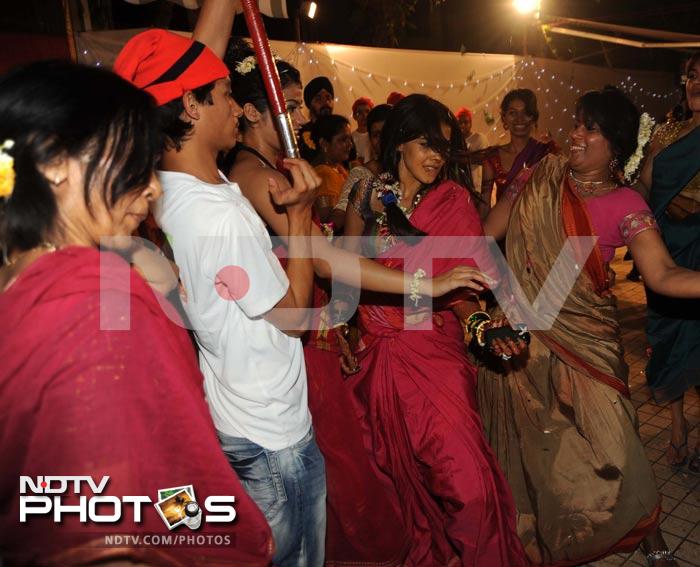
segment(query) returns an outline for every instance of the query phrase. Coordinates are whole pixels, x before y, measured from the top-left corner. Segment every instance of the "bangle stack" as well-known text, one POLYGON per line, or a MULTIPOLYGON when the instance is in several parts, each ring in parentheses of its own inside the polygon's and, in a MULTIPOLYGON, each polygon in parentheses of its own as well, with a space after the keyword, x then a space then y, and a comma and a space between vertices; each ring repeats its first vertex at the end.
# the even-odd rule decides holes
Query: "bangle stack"
POLYGON ((478 311, 471 314, 467 319, 464 325, 465 331, 475 338, 479 347, 483 347, 486 345, 484 336, 487 325, 492 321, 488 313, 482 311, 478 311))
POLYGON ((410 292, 409 299, 413 301, 415 307, 417 307, 420 300, 421 296, 419 289, 420 284, 420 280, 426 276, 426 272, 422 269, 418 269, 413 275, 413 279, 411 283, 409 288, 410 292))

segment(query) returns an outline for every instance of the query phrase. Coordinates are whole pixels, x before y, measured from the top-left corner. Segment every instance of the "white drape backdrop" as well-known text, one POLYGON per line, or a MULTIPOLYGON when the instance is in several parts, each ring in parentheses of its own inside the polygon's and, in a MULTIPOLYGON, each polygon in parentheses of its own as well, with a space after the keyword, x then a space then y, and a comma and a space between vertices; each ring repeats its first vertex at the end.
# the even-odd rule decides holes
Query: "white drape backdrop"
MULTIPOLYGON (((398 91, 403 93, 422 92, 440 100, 452 109, 467 105, 474 113, 474 130, 484 133, 491 144, 502 143, 507 139, 500 124, 499 105, 504 94, 512 88, 523 87, 533 89, 537 94, 540 113, 539 134, 550 133, 562 147, 572 123, 575 100, 583 92, 610 84, 624 88, 641 108, 660 120, 676 101, 677 94, 672 73, 649 72, 602 68, 553 60, 504 55, 405 50, 329 44, 299 44, 283 41, 271 41, 272 50, 298 67, 305 83, 317 75, 325 75, 332 79, 335 88, 336 112, 350 117, 352 103, 358 96, 369 96, 375 103, 384 102, 391 91, 398 91)), ((142 30, 117 30, 104 32, 83 32, 76 37, 79 59, 85 63, 111 66, 120 49, 129 38, 142 30)))

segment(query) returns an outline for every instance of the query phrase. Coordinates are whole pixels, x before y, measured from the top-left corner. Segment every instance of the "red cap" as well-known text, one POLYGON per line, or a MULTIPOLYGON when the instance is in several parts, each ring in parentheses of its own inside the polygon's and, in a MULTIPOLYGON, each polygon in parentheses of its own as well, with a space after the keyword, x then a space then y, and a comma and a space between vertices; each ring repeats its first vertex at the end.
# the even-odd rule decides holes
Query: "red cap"
POLYGON ((390 93, 387 98, 387 104, 394 105, 395 105, 399 102, 406 96, 402 94, 402 93, 394 91, 395 92, 390 93))
POLYGON ((181 97, 184 93, 228 76, 229 72, 227 67, 213 51, 201 43, 162 29, 151 29, 135 36, 127 42, 119 54, 113 68, 116 73, 153 96, 159 106, 181 97))
POLYGON ((366 105, 370 110, 374 107, 374 103, 370 98, 366 97, 360 97, 353 102, 352 109, 352 113, 354 114, 359 106, 366 105))
POLYGON ((465 107, 461 107, 456 111, 455 115, 458 119, 462 117, 461 116, 465 115, 470 119, 468 120, 473 120, 473 114, 471 110, 465 107))

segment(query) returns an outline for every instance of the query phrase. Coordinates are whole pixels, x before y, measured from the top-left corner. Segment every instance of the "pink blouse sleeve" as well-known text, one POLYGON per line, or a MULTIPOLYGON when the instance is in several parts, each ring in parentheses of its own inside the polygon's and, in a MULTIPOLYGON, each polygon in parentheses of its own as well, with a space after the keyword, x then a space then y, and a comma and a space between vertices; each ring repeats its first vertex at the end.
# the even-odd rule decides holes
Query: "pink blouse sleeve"
POLYGON ((630 213, 623 218, 619 226, 623 241, 626 246, 640 233, 646 230, 651 229, 659 231, 659 228, 653 214, 649 210, 630 213))
POLYGON ((625 207, 629 212, 623 216, 619 224, 619 228, 622 239, 626 246, 640 233, 646 230, 651 229, 660 231, 654 216, 645 200, 638 193, 628 187, 624 194, 625 207))

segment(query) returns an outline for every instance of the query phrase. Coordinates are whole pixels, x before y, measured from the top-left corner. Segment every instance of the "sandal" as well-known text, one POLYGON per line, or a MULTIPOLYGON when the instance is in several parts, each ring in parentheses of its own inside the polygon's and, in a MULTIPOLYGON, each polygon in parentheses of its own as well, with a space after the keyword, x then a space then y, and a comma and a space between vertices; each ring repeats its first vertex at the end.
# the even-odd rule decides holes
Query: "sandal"
POLYGON ((683 441, 677 445, 670 441, 667 449, 666 458, 670 467, 676 468, 685 466, 685 465, 688 460, 688 427, 687 422, 684 425, 683 441))
POLYGON ((658 561, 665 561, 672 562, 673 565, 676 565, 675 558, 672 552, 667 550, 660 550, 658 551, 653 551, 649 553, 645 556, 647 566, 652 567, 656 566, 658 561))

